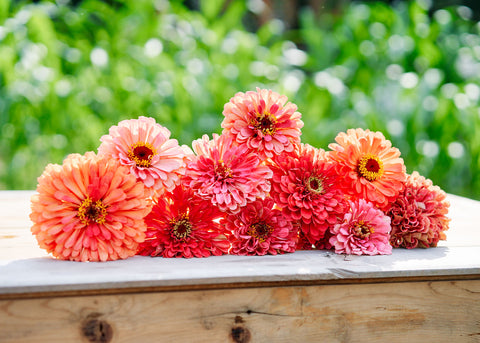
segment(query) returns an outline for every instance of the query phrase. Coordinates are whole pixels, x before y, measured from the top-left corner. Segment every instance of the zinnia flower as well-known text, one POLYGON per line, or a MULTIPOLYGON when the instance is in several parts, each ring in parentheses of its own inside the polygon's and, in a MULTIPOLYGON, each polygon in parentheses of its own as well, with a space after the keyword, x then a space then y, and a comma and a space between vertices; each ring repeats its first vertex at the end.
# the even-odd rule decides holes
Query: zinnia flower
POLYGON ((224 214, 208 202, 194 195, 192 191, 179 184, 172 192, 164 193, 162 197, 155 199, 153 209, 145 219, 147 225, 146 240, 140 245, 138 254, 149 256, 178 257, 206 257, 212 255, 220 255, 226 253, 229 248, 226 232, 219 223, 224 214))
POLYGON ((263 165, 257 155, 252 153, 244 146, 236 146, 232 144, 232 138, 213 134, 213 140, 209 140, 207 135, 193 142, 193 148, 197 156, 188 166, 183 182, 185 186, 193 189, 198 196, 210 201, 212 205, 217 206, 223 211, 237 212, 249 202, 255 201, 257 197, 265 198, 271 187, 269 180, 272 176, 272 172, 267 166, 263 165))
POLYGON ((287 101, 287 97, 279 94, 271 90, 261 89, 257 88, 257 92, 251 91, 244 93, 239 92, 225 105, 223 113, 225 117, 221 125, 224 129, 222 134, 232 136, 235 142, 240 145, 244 144, 253 152, 259 155, 262 160, 278 155, 284 152, 292 152, 295 146, 300 143, 301 128, 304 126, 301 120, 301 115, 297 110, 297 106, 287 101))
POLYGON ((135 255, 139 242, 144 241, 146 228, 143 218, 150 210, 145 194, 144 185, 136 180, 135 176, 117 161, 97 156, 92 152, 88 152, 84 155, 74 154, 68 156, 61 165, 48 165, 38 180, 37 194, 32 196, 31 203, 32 210, 30 217, 33 223, 31 230, 36 237, 40 246, 58 259, 80 261, 102 261, 122 259, 135 255))
POLYGON ((298 236, 296 250, 312 250, 316 247, 305 237, 305 235, 302 230, 298 230, 298 236))
POLYGON ((336 173, 335 166, 328 158, 325 150, 315 148, 307 144, 301 144, 295 154, 282 155, 277 157, 271 168, 273 173, 271 196, 289 220, 299 224, 303 234, 310 244, 314 244, 321 239, 329 228, 337 223, 338 217, 342 217, 346 209, 346 205, 343 193, 338 186, 338 177, 336 173))
POLYGON ((446 193, 437 186, 433 185, 432 181, 422 176, 417 172, 413 172, 407 179, 404 191, 400 193, 390 209, 387 213, 390 217, 392 221, 392 230, 390 239, 390 243, 395 247, 413 248, 420 247, 424 248, 435 247, 439 240, 446 240, 445 232, 448 228, 450 219, 446 217, 450 203, 446 199, 446 193))
POLYGON ((294 229, 291 221, 287 220, 279 209, 275 209, 273 200, 270 197, 263 200, 259 199, 248 204, 240 210, 239 214, 232 214, 227 217, 225 223, 227 229, 232 232, 231 238, 232 244, 231 254, 239 255, 259 255, 295 252, 298 231, 294 229))
POLYGON ((391 254, 392 248, 389 242, 390 222, 390 218, 373 204, 362 199, 354 201, 350 201, 350 209, 345 215, 342 222, 335 225, 331 231, 332 235, 330 242, 334 248, 336 253, 341 254, 368 255, 387 254, 391 254))
POLYGON ((400 151, 392 146, 390 141, 385 139, 384 135, 380 132, 373 132, 359 128, 355 130, 350 128, 346 133, 339 133, 335 139, 338 144, 333 143, 328 146, 332 149, 331 156, 338 164, 338 174, 342 176, 342 183, 344 192, 350 195, 353 199, 362 198, 367 200, 373 203, 383 210, 387 210, 398 194, 402 191, 406 177, 406 169, 402 158, 400 158, 400 151))
POLYGON ((180 176, 184 174, 188 156, 192 152, 185 146, 179 146, 177 140, 173 139, 169 139, 170 135, 170 131, 164 127, 156 123, 154 119, 141 116, 137 119, 125 120, 120 122, 117 126, 112 126, 109 130, 109 135, 105 135, 101 137, 101 144, 98 149, 99 155, 105 155, 109 158, 119 160, 121 164, 129 167, 132 174, 144 183, 147 188, 160 193, 164 191, 171 191, 179 182, 180 176))

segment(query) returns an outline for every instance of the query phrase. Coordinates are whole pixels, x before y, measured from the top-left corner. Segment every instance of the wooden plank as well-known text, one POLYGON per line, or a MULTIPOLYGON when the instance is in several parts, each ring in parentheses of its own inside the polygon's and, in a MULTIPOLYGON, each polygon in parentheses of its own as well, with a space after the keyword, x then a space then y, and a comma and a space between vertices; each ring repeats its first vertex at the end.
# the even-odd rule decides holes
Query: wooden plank
POLYGON ((478 342, 480 338, 480 280, 451 282, 417 282, 378 284, 327 285, 317 286, 199 291, 53 298, 9 301, 0 301, 0 341, 5 343, 54 342, 232 342, 454 342, 478 342))
POLYGON ((421 249, 410 250, 396 249, 391 256, 345 256, 326 251, 301 251, 291 254, 276 256, 245 257, 239 256, 221 256, 202 259, 168 259, 137 256, 126 260, 102 263, 79 263, 54 260, 37 247, 34 237, 30 234, 28 217, 30 196, 34 193, 27 191, 5 191, 0 193, 0 290, 0 298, 69 295, 79 292, 83 294, 114 293, 130 290, 129 292, 167 290, 177 287, 184 289, 229 288, 238 283, 250 287, 256 285, 306 285, 328 283, 385 281, 390 277, 394 282, 402 279, 427 280, 450 280, 456 278, 477 278, 480 274, 480 231, 478 227, 480 202, 449 195, 452 204, 451 211, 452 224, 447 241, 441 243, 438 248, 425 250, 421 249))

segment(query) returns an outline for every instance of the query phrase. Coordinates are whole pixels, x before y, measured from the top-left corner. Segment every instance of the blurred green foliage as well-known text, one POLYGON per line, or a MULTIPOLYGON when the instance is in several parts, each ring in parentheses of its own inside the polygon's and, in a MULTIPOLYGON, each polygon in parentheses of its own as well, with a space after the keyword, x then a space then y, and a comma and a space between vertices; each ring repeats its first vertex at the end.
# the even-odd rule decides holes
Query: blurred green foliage
POLYGON ((32 189, 47 163, 61 163, 66 154, 97 149, 100 137, 121 120, 145 115, 153 117, 172 132, 172 137, 186 144, 206 133, 221 132, 223 105, 237 92, 266 87, 287 95, 299 108, 305 124, 301 141, 326 149, 338 132, 355 126, 382 131, 401 151, 409 172, 417 170, 449 192, 480 199, 480 135, 476 135, 480 125, 479 101, 480 97, 480 24, 472 20, 472 11, 464 6, 431 10, 429 1, 423 0, 396 3, 392 6, 379 2, 348 2, 338 11, 315 12, 311 7, 302 8, 294 29, 277 19, 268 20, 253 30, 247 19, 261 9, 258 1, 202 0, 193 11, 181 1, 159 1, 135 0, 106 2, 87 0, 71 3, 67 0, 36 3, 0 0, 0 189, 32 189))

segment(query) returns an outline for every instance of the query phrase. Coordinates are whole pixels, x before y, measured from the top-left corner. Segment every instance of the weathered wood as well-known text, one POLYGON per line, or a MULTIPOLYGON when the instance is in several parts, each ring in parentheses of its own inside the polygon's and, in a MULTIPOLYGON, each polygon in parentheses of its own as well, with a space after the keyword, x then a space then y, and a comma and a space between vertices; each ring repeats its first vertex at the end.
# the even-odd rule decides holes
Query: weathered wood
POLYGON ((451 228, 448 232, 448 240, 435 249, 416 249, 412 250, 396 249, 391 256, 345 256, 326 251, 303 251, 280 256, 245 257, 235 256, 221 256, 202 259, 168 259, 137 256, 126 260, 102 263, 80 263, 55 260, 38 248, 34 237, 30 234, 28 217, 31 192, 0 192, 0 206, 2 210, 0 224, 0 299, 25 297, 82 294, 107 294, 127 292, 172 290, 176 287, 183 289, 231 288, 240 283, 246 287, 280 285, 304 285, 328 283, 361 282, 411 280, 446 280, 468 278, 477 278, 480 273, 480 232, 477 228, 477 219, 480 215, 480 203, 472 200, 451 196, 451 228))
POLYGON ((30 233, 29 209, 31 192, 2 191, 0 195, 0 342, 256 342, 480 342, 480 202, 449 195, 451 223, 446 242, 433 249, 395 250, 391 256, 346 256, 324 251, 300 251, 289 255, 256 257, 222 256, 200 259, 168 259, 137 256, 126 260, 102 263, 80 263, 55 260, 38 248, 35 239, 30 233))
POLYGON ((7 301, 0 301, 0 341, 5 342, 141 342, 383 342, 478 342, 480 338, 480 280, 474 281, 336 285, 200 291, 54 298, 7 301))

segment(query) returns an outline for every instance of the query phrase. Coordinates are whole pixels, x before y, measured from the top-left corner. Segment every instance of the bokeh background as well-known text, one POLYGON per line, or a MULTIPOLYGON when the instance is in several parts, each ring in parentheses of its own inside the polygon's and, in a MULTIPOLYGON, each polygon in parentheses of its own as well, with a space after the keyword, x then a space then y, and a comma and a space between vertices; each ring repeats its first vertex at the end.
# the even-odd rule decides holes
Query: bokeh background
POLYGON ((172 138, 189 145, 203 134, 220 133, 223 105, 237 92, 267 87, 284 94, 299 107, 304 123, 302 141, 325 149, 338 133, 357 126, 382 131, 401 151, 409 173, 416 170, 450 193, 480 199, 480 115, 480 6, 478 1, 323 1, 199 0, 195 1, 131 0, 122 1, 66 0, 32 2, 0 0, 0 189, 34 189, 38 177, 48 163, 61 163, 66 154, 97 150, 100 137, 119 121, 144 115, 153 117, 172 132, 172 138))

